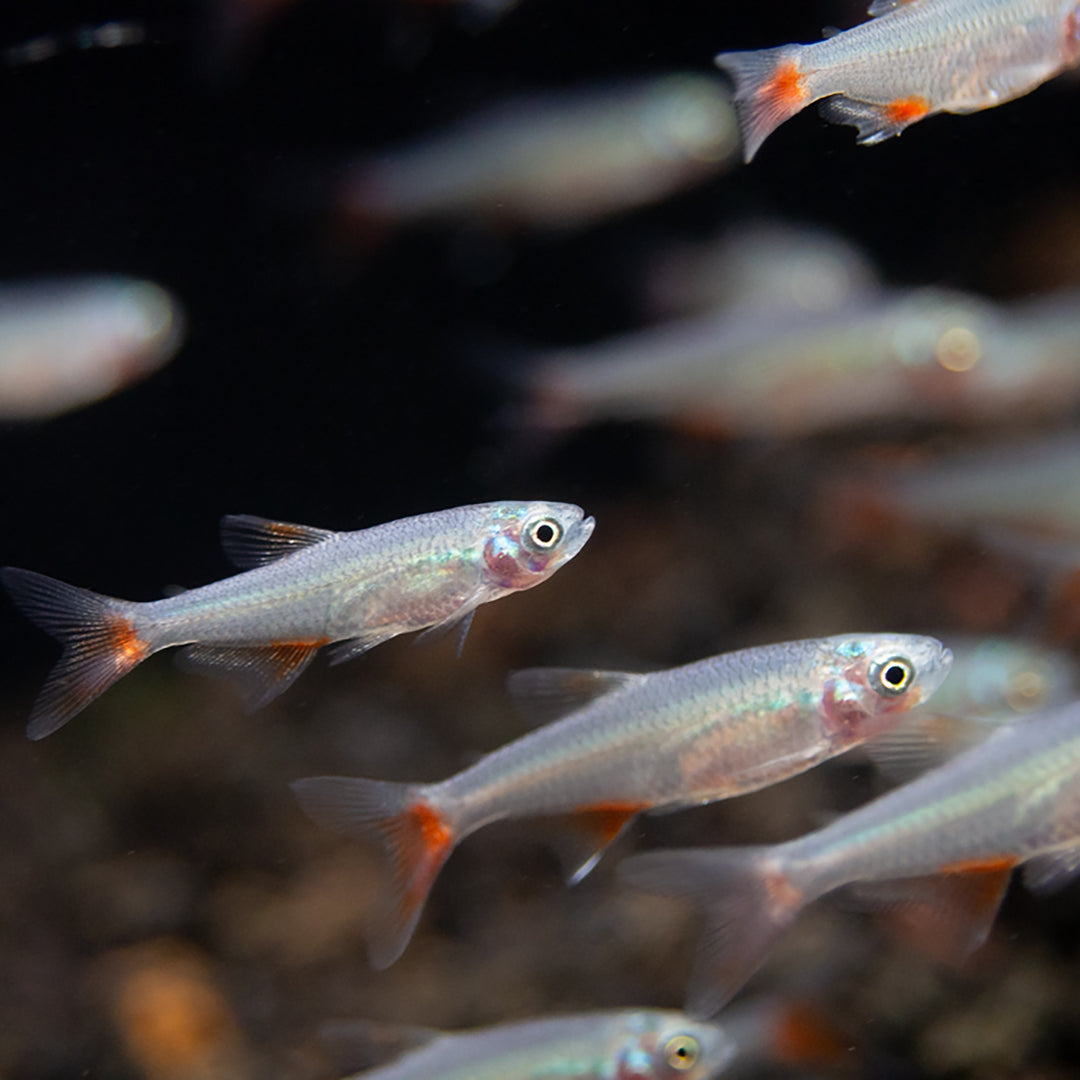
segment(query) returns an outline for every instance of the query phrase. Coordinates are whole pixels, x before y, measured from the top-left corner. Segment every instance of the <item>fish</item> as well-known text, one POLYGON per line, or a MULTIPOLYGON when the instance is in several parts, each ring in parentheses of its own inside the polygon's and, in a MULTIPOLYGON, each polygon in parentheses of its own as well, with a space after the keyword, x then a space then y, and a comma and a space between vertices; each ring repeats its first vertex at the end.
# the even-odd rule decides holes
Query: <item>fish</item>
POLYGON ((371 1080, 711 1080, 724 1072, 735 1050, 723 1027, 715 1022, 695 1020, 673 1010, 640 1009, 596 1012, 519 1021, 464 1031, 446 1032, 414 1027, 403 1028, 366 1021, 337 1021, 322 1027, 322 1039, 351 1056, 367 1056, 371 1049, 396 1041, 408 1047, 398 1061, 354 1075, 371 1080))
POLYGON ((470 216, 525 228, 572 229, 659 200, 676 191, 719 174, 734 154, 738 136, 729 95, 717 79, 697 74, 677 73, 640 80, 516 98, 464 118, 443 132, 356 162, 345 171, 337 201, 346 219, 360 226, 470 216))
POLYGON ((778 126, 817 100, 826 121, 857 127, 859 145, 874 145, 903 132, 907 127, 937 112, 972 113, 1019 98, 1080 61, 1080 4, 1075 0, 874 0, 867 9, 872 19, 813 44, 717 54, 714 62, 733 78, 745 162, 751 161, 764 141, 778 126))
POLYGON ((493 821, 543 815, 567 815, 571 821, 563 850, 571 885, 581 881, 639 812, 696 806, 759 789, 802 772, 888 729, 904 711, 926 701, 945 677, 952 655, 938 640, 917 635, 851 634, 755 647, 648 674, 574 669, 528 669, 511 676, 509 690, 533 718, 547 722, 440 783, 414 784, 335 776, 300 779, 291 785, 302 809, 317 823, 343 833, 379 842, 393 871, 393 886, 367 932, 369 958, 375 968, 386 969, 404 952, 441 866, 462 839, 493 821))
POLYGON ((157 370, 177 351, 183 339, 184 317, 180 303, 159 284, 113 275, 38 280, 0 285, 0 419, 16 421, 43 420, 88 405, 157 370))
POLYGON ((1055 306, 1055 321, 1039 320, 1029 305, 997 304, 970 294, 934 287, 854 297, 839 308, 817 311, 778 308, 764 313, 754 305, 670 321, 587 345, 534 353, 524 378, 525 423, 545 431, 564 431, 602 420, 665 422, 697 435, 726 438, 797 438, 845 427, 889 420, 971 425, 1060 415, 1080 402, 1080 340, 1075 319, 1080 307, 1055 306))
POLYGON ((540 584, 578 553, 592 534, 594 520, 572 503, 510 501, 470 505, 402 519, 358 531, 340 532, 243 515, 226 516, 220 525, 226 555, 245 572, 156 601, 136 602, 103 596, 22 568, 3 568, 0 578, 27 617, 63 642, 64 651, 34 706, 26 733, 37 740, 56 731, 125 674, 155 652, 181 645, 184 667, 232 677, 245 693, 249 710, 261 707, 287 689, 324 645, 336 643, 332 663, 346 661, 395 636, 417 630, 458 630, 460 648, 477 606, 540 584))
MULTIPOLYGON (((931 771, 800 838, 776 845, 650 852, 627 859, 618 868, 621 879, 636 889, 683 897, 706 911, 707 927, 691 983, 690 1008, 695 1015, 707 1016, 720 1009, 761 965, 774 943, 810 902, 842 886, 911 880, 906 886, 910 900, 933 912, 949 952, 967 954, 985 941, 1014 868, 1025 863, 1024 882, 1036 892, 1052 892, 1080 873, 1080 701, 1001 728, 980 744, 931 771)), ((899 901, 895 887, 888 898, 899 901)))

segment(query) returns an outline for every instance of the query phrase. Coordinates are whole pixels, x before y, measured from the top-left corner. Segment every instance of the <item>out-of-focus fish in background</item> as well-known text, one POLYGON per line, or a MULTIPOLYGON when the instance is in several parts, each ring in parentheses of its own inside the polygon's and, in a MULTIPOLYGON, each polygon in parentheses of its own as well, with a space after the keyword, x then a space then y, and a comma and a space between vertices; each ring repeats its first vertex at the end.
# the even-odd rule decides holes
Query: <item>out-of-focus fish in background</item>
POLYGON ((43 62, 69 52, 101 49, 106 50, 144 45, 150 40, 147 26, 142 22, 130 20, 112 20, 107 22, 81 25, 71 29, 40 34, 19 43, 7 46, 0 50, 0 62, 9 66, 19 66, 43 62))
POLYGON ((824 99, 820 110, 828 121, 857 127, 859 144, 873 144, 898 134, 917 121, 936 112, 968 113, 992 107, 1024 95, 1080 60, 1080 7, 1075 0, 874 0, 868 10, 873 19, 816 43, 717 55, 716 64, 734 78, 745 161, 749 162, 772 130, 813 102, 824 99))
POLYGON ((1026 862, 1025 884, 1039 892, 1065 885, 1080 869, 1080 703, 1074 703, 1003 728, 982 743, 944 765, 799 839, 771 846, 657 852, 631 858, 620 865, 621 876, 637 888, 689 898, 708 912, 708 926, 691 989, 692 1010, 706 1016, 722 1006, 761 965, 776 939, 811 901, 844 885, 934 876, 932 882, 911 889, 938 918, 938 930, 951 951, 969 952, 985 941, 1014 867, 1026 862))
POLYGON ((92 403, 153 372, 172 357, 183 339, 184 320, 179 302, 163 288, 151 282, 117 276, 46 280, 0 287, 0 420, 35 420, 49 418, 92 403))
POLYGON ((531 228, 574 228, 660 199, 716 175, 729 165, 737 149, 737 132, 731 98, 719 79, 697 74, 672 74, 632 82, 517 98, 459 121, 448 130, 400 149, 364 159, 347 169, 336 194, 340 211, 358 227, 464 216, 531 228))
POLYGON ((722 1025, 692 1018, 672 1010, 623 1010, 527 1020, 459 1032, 447 1032, 362 1021, 337 1021, 324 1025, 319 1035, 341 1061, 365 1065, 369 1058, 389 1049, 395 1041, 406 1049, 398 1061, 357 1074, 371 1080, 609 1080, 711 1080, 724 1072, 736 1049, 722 1025))
POLYGON ((715 239, 686 243, 658 256, 645 290, 650 311, 667 318, 705 311, 727 310, 745 315, 751 312, 774 313, 779 310, 817 312, 843 308, 857 297, 869 297, 880 290, 879 276, 869 257, 852 242, 823 228, 775 222, 741 225, 715 239))
POLYGON ((521 704, 544 719, 571 709, 570 714, 506 745, 441 783, 410 784, 341 777, 313 777, 292 784, 300 804, 316 821, 338 831, 381 841, 394 872, 392 894, 367 935, 373 965, 386 968, 404 952, 439 870, 460 840, 493 821, 539 815, 570 814, 572 831, 566 853, 571 884, 583 880, 605 850, 640 812, 698 805, 756 790, 797 774, 890 728, 904 711, 928 700, 947 673, 952 655, 936 639, 910 635, 843 635, 746 649, 651 674, 535 668, 514 675, 509 686, 521 704))
POLYGON ((7 567, 0 574, 15 601, 31 620, 64 643, 64 651, 33 708, 27 733, 38 740, 61 727, 109 686, 154 652, 185 644, 184 665, 233 677, 246 692, 250 709, 260 707, 284 691, 307 666, 321 647, 339 641, 332 662, 343 662, 399 634, 427 628, 435 630, 457 628, 462 642, 477 606, 541 583, 579 552, 591 534, 594 523, 575 505, 543 502, 502 502, 467 506, 403 519, 354 532, 337 532, 242 515, 222 519, 222 541, 231 560, 246 572, 160 600, 141 603, 105 597, 31 571, 7 567))
POLYGON ((872 421, 895 420, 973 424, 1062 414, 1080 399, 1080 303, 1054 303, 1054 317, 1036 318, 1030 304, 1006 306, 961 293, 930 288, 854 299, 840 310, 722 312, 673 321, 592 344, 538 354, 524 378, 532 399, 526 417, 536 426, 558 430, 601 420, 654 420, 721 437, 795 437, 872 421))

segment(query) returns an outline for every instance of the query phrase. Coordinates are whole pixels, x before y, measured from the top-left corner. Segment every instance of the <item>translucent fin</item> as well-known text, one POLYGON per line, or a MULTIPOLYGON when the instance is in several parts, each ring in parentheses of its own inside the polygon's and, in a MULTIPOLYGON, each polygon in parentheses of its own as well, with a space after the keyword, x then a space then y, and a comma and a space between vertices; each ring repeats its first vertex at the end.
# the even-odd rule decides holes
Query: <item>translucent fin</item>
POLYGON ((687 899, 706 913, 705 931, 697 955, 688 993, 688 1008, 696 1017, 710 1017, 720 1010, 762 964, 776 939, 793 921, 806 901, 778 867, 770 848, 749 847, 732 849, 694 849, 651 853, 626 859, 619 867, 619 876, 636 889, 687 899))
POLYGON ((973 747, 1006 726, 1006 722, 996 723, 988 719, 979 720, 915 711, 903 719, 896 727, 877 736, 864 744, 863 751, 886 777, 897 782, 905 782, 973 747))
POLYGON ((874 0, 867 8, 868 15, 875 18, 887 14, 908 4, 914 2, 914 0, 874 0))
POLYGON ((396 629, 382 630, 365 636, 349 639, 334 645, 330 652, 330 665, 337 665, 351 660, 372 648, 389 640, 398 635, 400 631, 396 629))
POLYGON ((0 576, 15 602, 29 619, 62 643, 63 652, 33 707, 27 729, 28 737, 37 741, 57 730, 155 650, 133 628, 130 612, 134 605, 69 585, 35 572, 8 567, 0 571, 0 576))
POLYGON ((416 643, 437 639, 451 633, 456 635, 456 654, 461 656, 466 638, 471 627, 476 607, 471 605, 461 614, 456 614, 445 620, 426 629, 415 639, 416 643))
POLYGON ((810 103, 811 97, 799 61, 799 46, 785 46, 780 48, 717 54, 714 60, 717 66, 728 73, 735 82, 735 107, 743 142, 744 160, 749 163, 765 140, 775 129, 810 103))
POLYGON ((642 681, 646 676, 637 673, 567 668, 532 668, 512 672, 507 681, 507 688, 524 721, 539 726, 580 709, 600 697, 642 681))
POLYGON ((562 861, 568 884, 575 885, 581 882, 593 869, 609 846, 622 834, 637 815, 648 807, 644 804, 607 803, 584 807, 565 819, 565 825, 555 845, 562 861))
POLYGON ((1008 886, 1012 871, 1018 862, 1015 856, 1003 856, 999 858, 963 862, 944 867, 937 876, 858 885, 853 891, 863 902, 887 909, 893 922, 904 935, 937 960, 957 965, 986 941, 1008 886))
POLYGON ((370 1020, 334 1020, 323 1023, 318 1030, 318 1039, 334 1059, 336 1070, 341 1073, 352 1073, 381 1064, 391 1058, 427 1045, 444 1036, 443 1032, 423 1027, 386 1023, 370 1020))
POLYGON ((1024 865, 1023 878, 1025 886, 1034 892, 1045 895, 1055 892, 1069 884, 1080 872, 1080 845, 1073 845, 1035 856, 1024 865))
POLYGON ((763 1055, 781 1065, 792 1067, 838 1069, 851 1064, 852 1048, 850 1037, 836 1028, 824 1014, 807 1002, 781 1002, 775 1008, 771 1036, 763 1055))
POLYGON ((887 104, 870 103, 840 95, 834 95, 823 100, 818 107, 822 116, 829 123, 854 126, 858 129, 857 142, 861 145, 873 145, 899 135, 909 126, 929 114, 930 106, 922 97, 903 98, 887 104))
POLYGON ((236 685, 243 694, 247 711, 252 712, 262 707, 285 691, 309 664, 323 642, 290 642, 261 647, 221 647, 199 644, 194 644, 184 647, 177 656, 177 663, 185 670, 228 680, 236 685))
POLYGON ((261 566, 292 554, 301 549, 322 543, 341 534, 333 531, 271 520, 251 515, 228 515, 222 518, 220 525, 221 542, 226 555, 234 565, 243 570, 261 566))
POLYGON ((393 885, 390 899, 368 936, 369 955, 372 965, 381 971, 397 961, 411 938, 432 885, 458 838, 437 809, 422 799, 421 789, 411 785, 341 777, 317 777, 297 781, 290 785, 303 810, 319 824, 344 834, 379 840, 393 868, 393 885))

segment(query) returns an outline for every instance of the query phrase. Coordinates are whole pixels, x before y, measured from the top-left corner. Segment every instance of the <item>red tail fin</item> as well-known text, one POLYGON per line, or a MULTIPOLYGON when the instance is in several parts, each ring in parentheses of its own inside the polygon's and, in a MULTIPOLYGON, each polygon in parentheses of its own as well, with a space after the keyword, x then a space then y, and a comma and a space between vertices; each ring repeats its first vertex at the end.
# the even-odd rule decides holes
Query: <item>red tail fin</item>
POLYGON ((625 860, 619 867, 620 876, 634 887, 644 891, 688 899, 706 913, 706 926, 690 986, 688 1008, 696 1016, 707 1017, 717 1013, 763 963, 776 938, 789 926, 808 899, 786 878, 773 849, 760 847, 691 849, 650 853, 625 860))
POLYGON ((301 806, 316 822, 345 834, 379 838, 392 864, 394 892, 380 920, 367 934, 371 964, 381 971, 399 959, 413 933, 434 880, 458 838, 438 810, 423 799, 417 786, 345 777, 317 777, 295 781, 291 786, 301 806))
POLYGON ((130 604, 69 585, 35 572, 8 567, 0 571, 0 576, 15 602, 31 621, 63 643, 64 651, 33 708, 27 730, 30 739, 41 739, 61 727, 116 681, 132 669, 153 651, 149 644, 139 637, 132 625, 130 604))
POLYGON ((749 163, 765 140, 778 126, 798 113, 813 100, 798 58, 798 46, 786 46, 776 49, 723 53, 715 56, 715 64, 734 78, 736 86, 735 106, 743 141, 744 160, 749 163))

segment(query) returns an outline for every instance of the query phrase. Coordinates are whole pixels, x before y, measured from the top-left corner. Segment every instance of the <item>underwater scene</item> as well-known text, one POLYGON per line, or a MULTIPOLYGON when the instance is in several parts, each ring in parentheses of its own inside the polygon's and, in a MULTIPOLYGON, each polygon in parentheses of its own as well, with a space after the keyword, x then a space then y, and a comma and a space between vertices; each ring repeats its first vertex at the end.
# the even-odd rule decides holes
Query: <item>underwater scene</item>
POLYGON ((0 247, 0 451, 5 531, 0 568, 0 1078, 16 1080, 657 1080, 770 1077, 864 1080, 1068 1080, 1080 1069, 1080 7, 1075 0, 802 0, 765 6, 680 0, 43 0, 0 10, 4 239, 0 247))

